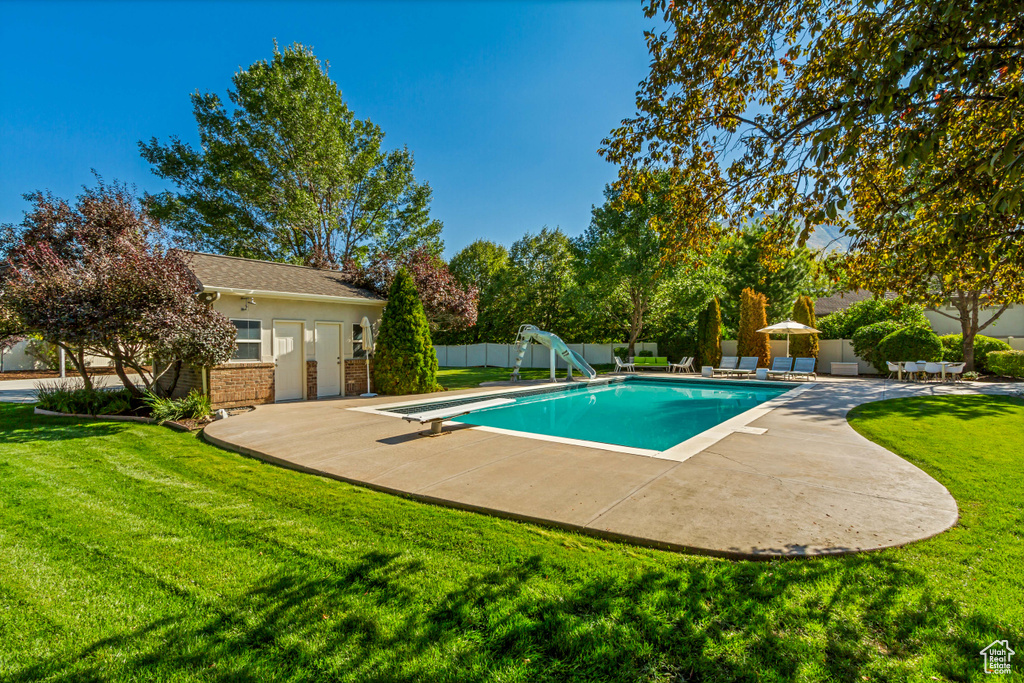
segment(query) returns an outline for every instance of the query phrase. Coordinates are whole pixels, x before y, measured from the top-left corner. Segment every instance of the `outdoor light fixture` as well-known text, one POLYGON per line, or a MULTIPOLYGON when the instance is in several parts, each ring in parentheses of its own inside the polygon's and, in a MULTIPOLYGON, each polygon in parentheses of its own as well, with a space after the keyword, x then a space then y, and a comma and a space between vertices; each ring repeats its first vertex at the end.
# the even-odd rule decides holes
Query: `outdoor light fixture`
POLYGON ((254 298, 250 297, 242 297, 243 303, 245 304, 241 309, 242 311, 246 311, 250 305, 256 305, 254 298))

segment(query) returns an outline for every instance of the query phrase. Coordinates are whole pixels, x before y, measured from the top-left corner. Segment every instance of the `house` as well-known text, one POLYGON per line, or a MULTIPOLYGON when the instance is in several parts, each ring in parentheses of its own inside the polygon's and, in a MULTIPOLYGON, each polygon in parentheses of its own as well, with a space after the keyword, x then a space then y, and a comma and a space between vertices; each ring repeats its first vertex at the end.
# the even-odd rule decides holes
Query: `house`
POLYGON ((197 252, 183 252, 201 286, 200 297, 230 320, 237 329, 237 348, 231 361, 212 368, 169 368, 159 381, 174 396, 184 395, 193 388, 208 391, 214 408, 360 394, 366 392, 369 368, 361 347, 363 317, 375 324, 380 318, 386 300, 346 282, 337 271, 197 252))

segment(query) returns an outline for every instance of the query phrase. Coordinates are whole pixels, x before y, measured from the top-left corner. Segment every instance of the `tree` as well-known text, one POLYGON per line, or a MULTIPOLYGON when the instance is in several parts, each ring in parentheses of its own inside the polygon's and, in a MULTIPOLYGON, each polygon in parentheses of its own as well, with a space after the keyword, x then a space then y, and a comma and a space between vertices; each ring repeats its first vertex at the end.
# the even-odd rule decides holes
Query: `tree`
POLYGON ((478 294, 474 287, 463 287, 450 272, 444 261, 423 248, 399 255, 380 253, 370 258, 367 266, 361 268, 350 262, 346 270, 347 276, 354 284, 386 297, 398 272, 403 268, 412 277, 432 331, 461 331, 476 324, 478 294))
POLYGON ((453 276, 465 287, 475 287, 481 294, 487 290, 495 280, 498 274, 508 265, 508 250, 503 246, 487 240, 476 240, 459 251, 449 262, 448 267, 453 276))
POLYGON ((570 239, 560 230, 545 227, 537 234, 528 233, 514 243, 509 250, 508 266, 502 270, 493 285, 500 294, 495 300, 495 305, 483 312, 487 316, 483 321, 487 329, 492 330, 493 342, 512 342, 520 324, 529 323, 556 334, 568 341, 572 341, 580 331, 578 325, 578 301, 573 300, 572 294, 576 287, 575 257, 570 239))
POLYGON ((724 322, 729 329, 736 329, 739 318, 739 304, 742 291, 747 288, 763 293, 769 303, 768 317, 776 322, 787 317, 798 294, 811 286, 813 267, 811 251, 805 248, 787 249, 783 251, 773 250, 767 230, 763 225, 757 224, 724 241, 723 248, 726 252, 724 263, 725 278, 724 282, 726 303, 723 309, 724 322))
POLYGON ((415 180, 413 155, 406 149, 387 151, 383 148, 384 133, 378 125, 355 118, 328 72, 309 48, 296 44, 280 52, 275 43, 274 56, 235 73, 229 93, 230 111, 215 93, 193 94, 192 103, 202 148, 196 149, 175 137, 165 146, 155 139, 139 143, 142 156, 151 163, 155 174, 178 185, 179 193, 166 192, 150 198, 152 214, 166 221, 189 245, 224 254, 336 268, 352 259, 361 265, 372 252, 401 253, 422 247, 439 256, 442 223, 429 217, 431 187, 415 180))
MULTIPOLYGON (((807 334, 805 335, 795 335, 792 339, 790 347, 790 355, 797 357, 818 357, 819 349, 818 334, 807 334)), ((816 329, 816 324, 814 306, 814 302, 809 296, 800 296, 794 304, 791 318, 795 321, 816 329)))
POLYGON ((698 364, 707 365, 718 367, 722 357, 721 344, 721 317, 718 299, 714 297, 698 317, 697 330, 698 364))
POLYGON ((459 251, 450 261, 448 267, 450 272, 463 287, 475 287, 478 294, 477 315, 476 323, 467 329, 455 332, 444 330, 434 336, 435 343, 475 343, 491 341, 504 331, 496 331, 490 327, 495 317, 489 313, 504 304, 505 296, 498 284, 508 263, 508 251, 504 246, 485 240, 477 240, 459 251))
POLYGON ((432 392, 439 389, 436 380, 438 364, 431 340, 429 326, 412 277, 405 268, 399 268, 388 293, 388 302, 382 316, 380 330, 375 347, 373 366, 374 384, 384 394, 407 394, 432 392))
POLYGON ((622 198, 618 191, 610 187, 605 188, 605 204, 592 210, 592 220, 586 231, 576 242, 579 276, 582 282, 596 284, 597 293, 592 303, 598 306, 610 300, 617 290, 622 290, 627 301, 628 329, 628 356, 635 356, 635 345, 644 329, 645 318, 649 312, 659 287, 673 271, 672 253, 657 228, 666 218, 668 208, 660 184, 667 182, 667 175, 661 174, 661 183, 652 183, 644 193, 622 198))
POLYGON ((766 311, 767 303, 765 296, 747 287, 741 294, 740 319, 738 337, 738 352, 741 357, 758 356, 760 365, 766 367, 770 365, 771 354, 769 337, 767 333, 756 332, 767 325, 766 311))
MULTIPOLYGON (((998 211, 992 210, 993 195, 1001 193, 1000 184, 968 174, 946 180, 942 190, 924 194, 923 189, 933 185, 968 154, 972 154, 978 130, 970 114, 958 113, 953 138, 938 140, 937 148, 928 160, 905 169, 891 161, 890 154, 877 152, 860 160, 858 179, 854 186, 854 252, 841 260, 849 278, 856 287, 898 292, 902 300, 923 303, 935 312, 958 322, 961 328, 964 360, 968 369, 974 369, 974 337, 997 320, 1011 304, 1024 301, 1024 259, 1020 259, 1020 239, 978 240, 978 234, 995 235, 1012 233, 1024 225, 1024 209, 998 211), (955 308, 955 315, 942 310, 947 304, 955 308), (964 230, 957 228, 966 220, 971 228, 964 230), (908 205, 906 196, 919 197, 908 205)), ((1024 121, 1017 124, 1024 131, 1024 121)))
POLYGON ((179 360, 202 368, 228 360, 234 349, 236 331, 228 320, 197 299, 198 281, 180 254, 157 247, 150 238, 157 231, 154 221, 124 186, 100 184, 99 188, 85 190, 74 206, 40 193, 31 196, 36 203, 20 230, 9 226, 8 233, 21 236, 9 251, 8 267, 2 285, 4 307, 22 329, 65 349, 88 388, 92 388, 83 358, 86 353, 110 358, 121 381, 134 395, 143 393, 128 377, 129 371, 138 374, 146 390, 155 390, 156 378, 147 363, 158 358, 169 365, 179 360))
MULTIPOLYGON (((786 218, 802 217, 801 238, 844 208, 869 136, 879 133, 892 136, 887 158, 902 168, 932 159, 942 142, 959 136, 957 118, 969 110, 974 134, 965 139, 955 162, 940 168, 901 200, 907 206, 934 193, 945 194, 951 181, 965 177, 978 184, 999 187, 978 198, 995 216, 1017 212, 1024 189, 1024 96, 1024 24, 1021 3, 1004 0, 951 3, 940 0, 900 0, 878 4, 858 0, 773 2, 712 0, 678 3, 671 0, 647 0, 645 16, 663 20, 665 29, 646 33, 652 66, 637 95, 637 113, 612 132, 601 153, 621 166, 619 183, 628 191, 641 170, 654 166, 669 167, 673 176, 675 229, 682 241, 707 241, 713 224, 701 216, 777 211, 786 218)), ((979 243, 994 245, 1022 234, 1021 224, 997 222, 995 233, 976 228, 970 215, 954 215, 945 226, 947 232, 970 232, 979 243)), ((786 245, 794 236, 791 224, 779 222, 777 244, 786 245)))

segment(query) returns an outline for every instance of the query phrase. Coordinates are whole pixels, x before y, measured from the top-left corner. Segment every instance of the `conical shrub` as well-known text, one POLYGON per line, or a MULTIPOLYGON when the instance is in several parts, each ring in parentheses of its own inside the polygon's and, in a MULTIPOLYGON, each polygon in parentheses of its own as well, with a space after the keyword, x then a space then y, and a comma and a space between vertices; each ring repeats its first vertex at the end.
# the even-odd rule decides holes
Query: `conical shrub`
POLYGON ((738 352, 740 356, 758 356, 760 366, 769 367, 771 358, 769 335, 765 333, 760 333, 756 331, 767 326, 766 297, 750 288, 745 288, 741 294, 739 331, 738 336, 738 352))
MULTIPOLYGON (((819 349, 819 342, 817 333, 808 335, 796 335, 791 337, 790 348, 790 355, 794 357, 818 357, 819 349)), ((794 304, 792 315, 792 320, 816 329, 816 320, 814 310, 814 300, 807 296, 799 296, 794 304)))
POLYGON ((403 267, 397 273, 389 291, 387 304, 383 313, 373 361, 373 377, 376 390, 384 394, 404 394, 432 392, 439 389, 436 381, 437 359, 431 340, 428 323, 412 277, 403 267))
POLYGON ((721 312, 718 298, 712 298, 706 308, 702 310, 698 317, 697 328, 697 353, 698 365, 709 365, 717 368, 722 358, 721 343, 721 312))

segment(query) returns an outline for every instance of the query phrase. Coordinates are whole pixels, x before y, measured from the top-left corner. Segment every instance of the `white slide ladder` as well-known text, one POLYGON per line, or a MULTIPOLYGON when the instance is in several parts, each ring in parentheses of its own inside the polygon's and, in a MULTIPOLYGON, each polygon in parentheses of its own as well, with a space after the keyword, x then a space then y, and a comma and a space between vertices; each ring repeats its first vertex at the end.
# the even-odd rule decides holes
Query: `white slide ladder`
POLYGON ((568 364, 568 378, 571 379, 574 367, 590 379, 594 379, 597 373, 581 355, 573 351, 555 334, 543 331, 533 325, 525 324, 520 326, 515 343, 516 355, 511 381, 520 381, 520 371, 528 347, 531 342, 538 343, 550 349, 550 378, 554 382, 556 367, 556 356, 561 358, 568 364))

